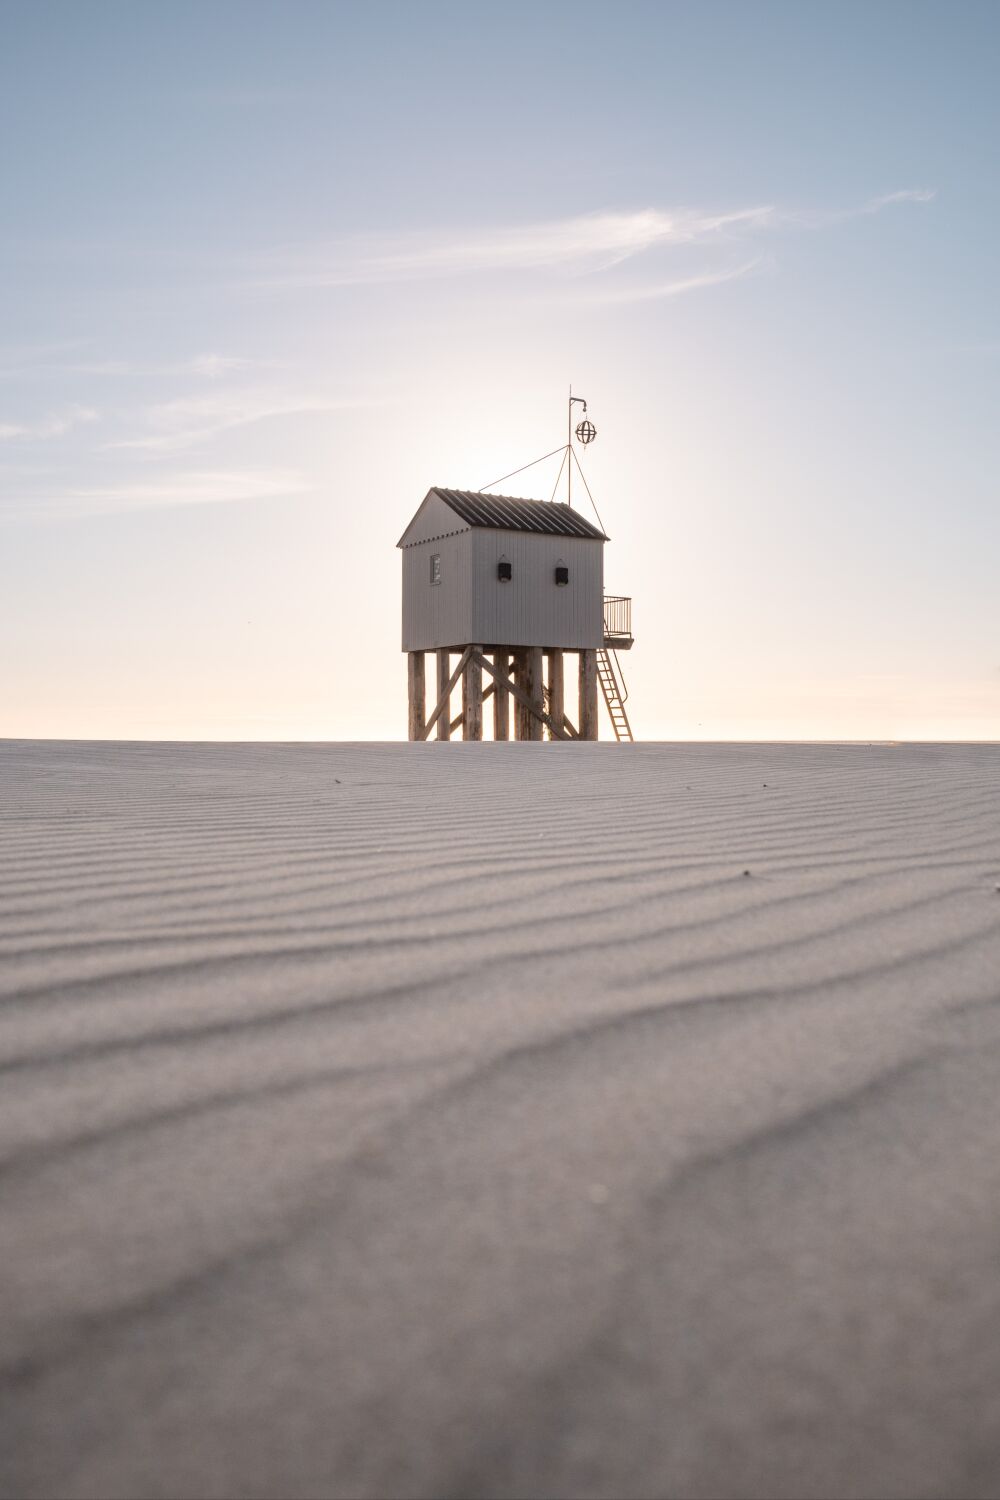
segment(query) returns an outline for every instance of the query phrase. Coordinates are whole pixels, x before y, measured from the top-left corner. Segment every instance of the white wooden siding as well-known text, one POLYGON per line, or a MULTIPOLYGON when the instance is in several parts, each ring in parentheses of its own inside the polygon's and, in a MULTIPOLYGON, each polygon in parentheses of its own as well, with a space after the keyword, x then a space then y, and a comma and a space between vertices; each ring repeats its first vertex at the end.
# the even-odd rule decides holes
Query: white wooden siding
POLYGON ((603 542, 597 540, 480 528, 472 531, 472 641, 501 645, 578 649, 599 648, 603 641, 603 542), (502 556, 512 563, 512 579, 505 583, 497 579, 497 565, 502 556), (560 561, 569 568, 569 583, 565 586, 555 585, 555 567, 560 561))
POLYGON ((402 549, 402 647, 403 651, 432 649, 448 646, 462 646, 473 643, 471 597, 471 530, 402 549), (441 556, 441 583, 430 584, 430 559, 435 552, 441 556))
POLYGON ((442 499, 432 492, 427 495, 405 531, 398 545, 404 547, 467 530, 470 526, 442 499))
POLYGON ((595 540, 475 527, 457 534, 403 548, 403 569, 402 650, 417 650, 472 645, 535 646, 576 650, 600 647, 603 640, 603 543, 595 540), (441 584, 430 584, 430 558, 435 552, 441 555, 441 584), (512 581, 499 582, 496 565, 503 556, 512 563, 512 581), (569 568, 569 584, 557 587, 553 578, 559 561, 569 568))

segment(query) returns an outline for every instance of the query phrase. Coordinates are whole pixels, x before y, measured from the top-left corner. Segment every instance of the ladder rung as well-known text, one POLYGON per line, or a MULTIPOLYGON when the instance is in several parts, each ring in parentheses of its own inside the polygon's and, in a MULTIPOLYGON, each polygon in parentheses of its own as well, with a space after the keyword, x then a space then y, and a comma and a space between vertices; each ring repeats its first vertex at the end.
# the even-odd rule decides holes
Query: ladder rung
POLYGON ((621 695, 617 678, 606 649, 602 649, 597 652, 598 675, 616 740, 620 742, 625 739, 631 742, 633 738, 628 718, 621 695))

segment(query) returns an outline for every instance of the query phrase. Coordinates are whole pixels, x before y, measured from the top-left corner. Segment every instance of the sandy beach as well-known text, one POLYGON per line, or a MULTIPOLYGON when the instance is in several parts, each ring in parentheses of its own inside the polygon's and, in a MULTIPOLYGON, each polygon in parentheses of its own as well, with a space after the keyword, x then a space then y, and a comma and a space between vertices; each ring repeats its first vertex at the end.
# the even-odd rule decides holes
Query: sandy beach
POLYGON ((1000 1490, 1000 747, 536 744, 179 745, 0 742, 0 1490, 6 1496, 995 1496, 1000 1490))

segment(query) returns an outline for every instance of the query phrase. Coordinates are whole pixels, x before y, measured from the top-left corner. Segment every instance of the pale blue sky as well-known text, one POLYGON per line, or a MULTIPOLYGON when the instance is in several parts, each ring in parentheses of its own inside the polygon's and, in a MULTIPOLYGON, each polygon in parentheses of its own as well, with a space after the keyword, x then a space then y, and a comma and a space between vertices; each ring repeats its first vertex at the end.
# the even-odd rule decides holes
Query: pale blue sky
MULTIPOLYGON (((407 5, 7 3, 0 17, 0 734, 162 737, 395 737, 405 732, 405 670, 398 648, 398 535, 431 483, 475 488, 561 440, 567 382, 586 395, 600 432, 587 469, 609 531, 608 586, 634 595, 637 646, 627 665, 635 727, 643 737, 1000 737, 997 228, 1000 223, 1000 7, 994 4, 407 5)), ((555 472, 504 488, 548 498, 555 472)))

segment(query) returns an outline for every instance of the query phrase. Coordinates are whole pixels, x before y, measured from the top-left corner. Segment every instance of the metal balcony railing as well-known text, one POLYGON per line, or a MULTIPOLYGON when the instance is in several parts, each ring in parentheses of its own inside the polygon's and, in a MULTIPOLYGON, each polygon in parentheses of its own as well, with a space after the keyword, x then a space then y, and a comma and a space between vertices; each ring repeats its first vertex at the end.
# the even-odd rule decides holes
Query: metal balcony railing
POLYGON ((604 596, 604 632, 606 644, 614 646, 631 645, 633 639, 631 624, 631 597, 621 596, 604 596))

